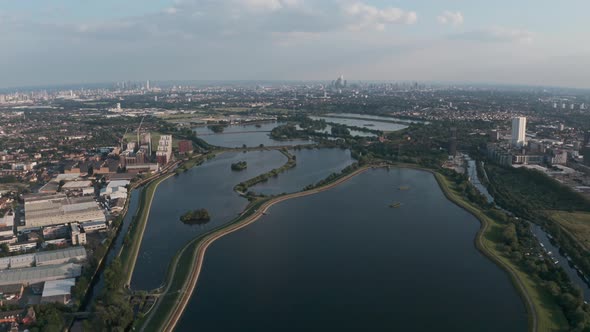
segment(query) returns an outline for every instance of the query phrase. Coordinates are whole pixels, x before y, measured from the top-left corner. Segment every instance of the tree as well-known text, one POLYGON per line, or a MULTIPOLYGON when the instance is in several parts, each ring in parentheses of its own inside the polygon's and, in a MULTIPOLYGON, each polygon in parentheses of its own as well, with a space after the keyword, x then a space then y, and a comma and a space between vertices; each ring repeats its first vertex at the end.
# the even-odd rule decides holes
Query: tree
POLYGON ((210 216, 207 210, 205 209, 196 209, 198 210, 188 211, 180 217, 180 220, 185 223, 190 224, 206 223, 210 220, 210 216))

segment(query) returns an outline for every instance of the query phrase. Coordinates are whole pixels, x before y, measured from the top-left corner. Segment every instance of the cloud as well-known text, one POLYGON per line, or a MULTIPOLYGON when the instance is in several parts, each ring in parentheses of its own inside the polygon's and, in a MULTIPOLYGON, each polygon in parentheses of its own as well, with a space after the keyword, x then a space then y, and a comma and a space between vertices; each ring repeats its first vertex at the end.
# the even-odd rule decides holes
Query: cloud
POLYGON ((348 18, 352 21, 347 27, 351 30, 357 31, 367 28, 371 28, 377 30, 384 30, 387 24, 414 24, 417 20, 417 16, 416 12, 410 11, 405 11, 399 8, 392 7, 388 7, 381 9, 361 2, 347 3, 343 7, 343 11, 348 18))
POLYGON ((169 8, 164 9, 164 12, 168 14, 173 15, 177 13, 177 8, 173 7, 169 7, 169 8))
POLYGON ((445 10, 442 14, 437 17, 437 21, 441 24, 445 25, 448 24, 455 26, 459 26, 459 25, 463 24, 464 20, 463 14, 462 13, 458 11, 454 12, 453 11, 445 10))
POLYGON ((275 11, 283 9, 293 8, 301 5, 303 0, 234 0, 234 6, 240 6, 248 10, 255 11, 275 11))
POLYGON ((490 42, 514 42, 524 44, 531 44, 534 40, 534 33, 524 29, 510 28, 497 26, 495 27, 487 28, 468 32, 451 36, 451 39, 469 40, 473 41, 490 42))

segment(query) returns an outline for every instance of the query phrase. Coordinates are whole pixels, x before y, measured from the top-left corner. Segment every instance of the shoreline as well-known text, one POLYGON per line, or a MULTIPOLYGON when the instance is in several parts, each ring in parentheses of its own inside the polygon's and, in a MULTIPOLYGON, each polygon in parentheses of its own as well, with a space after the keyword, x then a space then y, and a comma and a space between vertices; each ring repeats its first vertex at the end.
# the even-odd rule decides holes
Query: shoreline
POLYGON ((452 196, 450 189, 441 177, 444 175, 425 169, 424 170, 432 173, 446 198, 451 202, 475 217, 480 223, 480 228, 478 231, 474 240, 476 248, 501 269, 505 271, 509 276, 513 285, 516 289, 524 303, 528 314, 529 328, 530 332, 538 332, 538 317, 536 309, 530 295, 527 291, 524 283, 512 266, 510 266, 505 263, 483 243, 483 236, 490 227, 490 223, 483 217, 479 215, 476 211, 472 211, 472 207, 464 205, 464 202, 461 201, 452 196))
MULTIPOLYGON (((534 304, 523 282, 514 269, 498 258, 494 252, 483 243, 483 237, 490 227, 489 222, 476 211, 472 211, 473 207, 464 205, 464 202, 453 196, 447 184, 441 179, 442 175, 435 171, 415 165, 407 164, 397 165, 374 165, 362 167, 324 186, 273 198, 261 204, 255 212, 244 219, 228 225, 202 237, 196 238, 190 241, 178 252, 177 258, 181 257, 189 247, 197 242, 194 251, 194 257, 189 268, 189 273, 183 282, 180 298, 176 300, 174 305, 162 326, 155 327, 164 331, 173 331, 182 316, 198 282, 207 248, 214 242, 224 236, 234 232, 253 223, 266 213, 269 208, 278 203, 291 199, 311 195, 329 190, 370 169, 386 167, 392 167, 414 169, 430 173, 435 179, 440 189, 449 201, 474 216, 480 223, 480 227, 474 239, 475 247, 500 268, 507 273, 525 305, 529 323, 529 331, 538 332, 538 315, 534 304)), ((144 331, 153 317, 152 313, 157 312, 161 303, 161 298, 150 310, 146 320, 142 322, 140 330, 144 331)), ((161 294, 163 296, 167 295, 176 271, 178 264, 174 264, 169 273, 170 278, 165 289, 161 294)), ((243 212, 242 216, 247 213, 248 209, 243 212)))
POLYGON ((490 225, 485 216, 479 215, 480 210, 476 208, 469 206, 462 200, 453 196, 449 187, 445 181, 444 175, 430 169, 411 164, 400 164, 391 166, 396 167, 414 169, 427 172, 433 175, 439 187, 447 200, 474 216, 480 223, 480 227, 474 239, 475 247, 502 270, 508 274, 511 280, 513 285, 519 294, 526 308, 529 324, 528 332, 538 332, 538 314, 534 303, 523 281, 513 267, 508 265, 504 262, 490 249, 483 243, 483 237, 490 225), (471 209, 476 209, 475 211, 471 209))
MULTIPOLYGON (((127 275, 125 285, 130 287, 131 280, 141 245, 151 210, 151 206, 156 193, 156 190, 160 183, 175 175, 173 173, 169 173, 162 177, 155 179, 153 183, 148 183, 146 188, 143 190, 148 190, 152 192, 145 195, 150 195, 150 197, 145 197, 150 201, 138 205, 138 211, 140 210, 147 209, 144 217, 139 215, 140 220, 136 220, 136 227, 141 227, 134 236, 137 236, 137 241, 131 240, 132 250, 129 257, 129 262, 125 270, 127 275), (153 188, 149 187, 153 185, 153 188)), ((125 249, 125 244, 123 244, 117 256, 117 259, 121 257, 125 249)))
MULTIPOLYGON (((168 317, 160 330, 167 331, 173 331, 176 325, 182 316, 197 284, 207 248, 216 240, 236 231, 253 223, 266 213, 269 208, 278 203, 291 199, 315 194, 329 190, 370 169, 382 167, 383 166, 364 166, 324 186, 306 191, 302 191, 286 195, 273 198, 261 204, 253 213, 244 219, 229 225, 212 233, 207 235, 203 238, 197 238, 189 242, 178 252, 178 258, 193 244, 198 240, 195 257, 191 263, 189 275, 182 288, 184 289, 168 317)), ((141 327, 142 332, 145 326, 151 321, 152 316, 151 314, 141 327)), ((161 294, 166 295, 172 283, 168 279, 166 290, 161 294)), ((158 301, 150 312, 157 310, 162 301, 158 301)), ((173 266, 170 274, 173 278, 177 266, 173 266)))

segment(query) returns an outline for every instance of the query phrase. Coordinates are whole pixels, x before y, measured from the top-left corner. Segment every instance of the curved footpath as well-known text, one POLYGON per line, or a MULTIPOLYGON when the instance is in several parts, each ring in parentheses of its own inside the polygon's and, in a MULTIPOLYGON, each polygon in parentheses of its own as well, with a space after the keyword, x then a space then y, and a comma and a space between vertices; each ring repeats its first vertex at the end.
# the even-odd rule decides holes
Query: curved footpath
MULTIPOLYGON (((210 244, 216 240, 224 236, 251 224, 267 212, 269 208, 278 203, 291 199, 311 195, 325 191, 345 182, 357 175, 376 166, 365 166, 327 185, 318 188, 277 197, 262 204, 253 214, 238 222, 227 227, 214 232, 201 239, 196 250, 196 257, 193 259, 188 280, 183 287, 183 290, 170 315, 161 330, 164 331, 173 331, 175 327, 182 315, 189 301, 196 286, 203 262, 205 253, 210 244)), ((144 323, 141 329, 143 331, 144 327, 148 326, 152 316, 156 313, 161 301, 158 301, 155 306, 151 311, 151 315, 144 323)), ((179 257, 193 243, 194 239, 186 245, 179 253, 179 257)), ((168 282, 166 288, 162 294, 167 294, 172 283, 168 282)), ((177 267, 174 265, 170 275, 173 276, 177 267)))
MULTIPOLYGON (((198 241, 195 258, 191 261, 190 274, 180 292, 180 298, 176 301, 172 310, 166 319, 164 324, 160 330, 165 331, 173 331, 182 315, 195 289, 202 267, 206 250, 215 240, 249 225, 265 214, 268 209, 278 203, 291 199, 315 194, 335 187, 364 172, 369 169, 383 167, 383 164, 363 167, 327 185, 318 188, 277 197, 264 203, 251 215, 240 221, 213 232, 202 238, 197 238, 191 241, 178 253, 178 258, 196 241, 198 241)), ((470 206, 453 195, 441 175, 431 170, 411 165, 393 165, 393 167, 413 168, 429 172, 435 177, 446 198, 475 216, 481 222, 481 227, 476 236, 475 243, 477 248, 500 267, 506 271, 510 276, 526 304, 529 315, 529 331, 538 332, 537 313, 532 300, 527 292, 523 282, 513 268, 502 261, 483 243, 482 238, 489 227, 489 223, 470 206)), ((150 325, 150 321, 162 302, 160 297, 141 327, 141 331, 150 325)), ((169 275, 171 276, 161 296, 168 295, 176 269, 177 265, 173 265, 169 275)), ((156 329, 161 328, 157 325, 156 329)))

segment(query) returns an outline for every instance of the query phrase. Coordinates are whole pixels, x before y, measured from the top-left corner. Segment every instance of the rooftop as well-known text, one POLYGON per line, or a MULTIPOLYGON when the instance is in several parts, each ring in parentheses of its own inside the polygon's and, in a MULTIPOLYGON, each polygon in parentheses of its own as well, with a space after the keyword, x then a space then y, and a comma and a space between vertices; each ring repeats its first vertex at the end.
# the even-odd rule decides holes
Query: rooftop
POLYGON ((66 278, 68 279, 54 280, 45 282, 42 297, 46 297, 64 295, 68 295, 71 293, 71 289, 75 284, 75 278, 66 278))
POLYGON ((81 265, 69 263, 58 265, 52 265, 28 268, 4 270, 0 271, 0 285, 6 285, 22 283, 24 284, 41 282, 48 280, 53 280, 63 278, 71 278, 81 276, 81 265))
POLYGON ((85 259, 86 255, 86 251, 83 247, 75 246, 77 247, 72 247, 64 249, 41 252, 36 254, 36 260, 37 264, 41 264, 52 261, 56 260, 67 259, 76 259, 83 256, 85 259))

